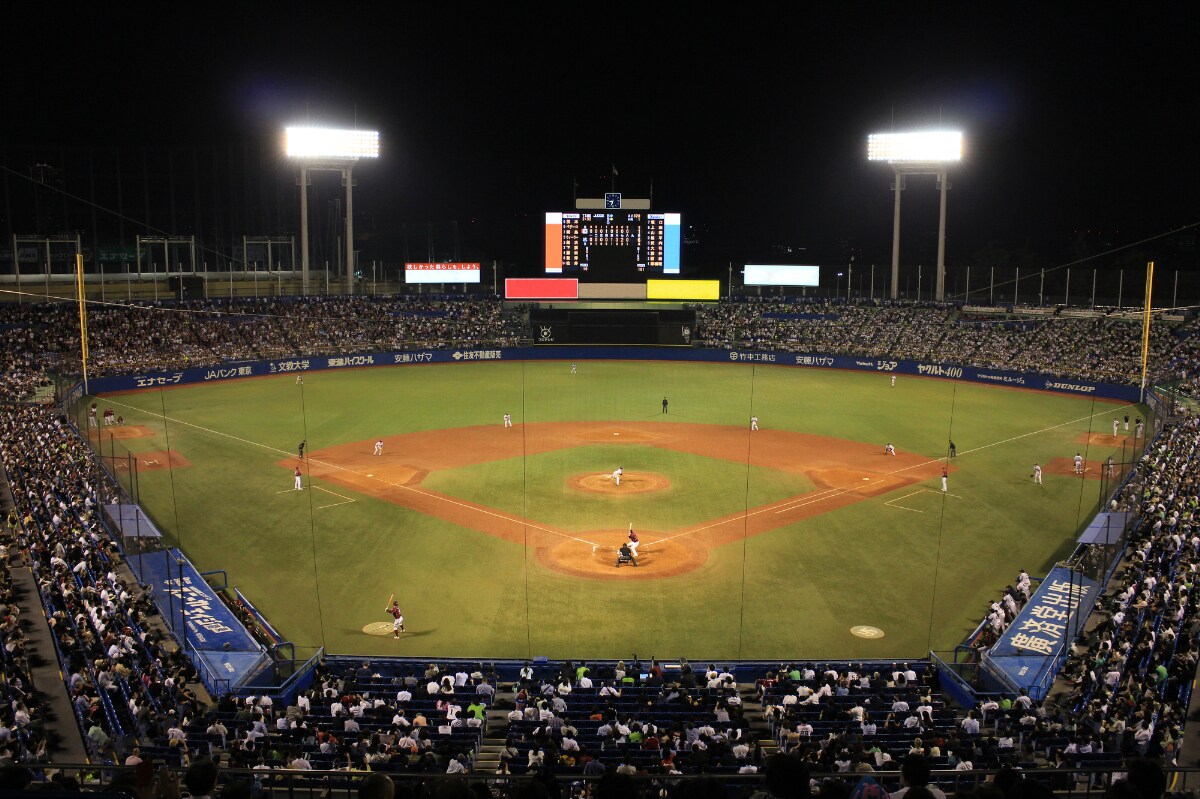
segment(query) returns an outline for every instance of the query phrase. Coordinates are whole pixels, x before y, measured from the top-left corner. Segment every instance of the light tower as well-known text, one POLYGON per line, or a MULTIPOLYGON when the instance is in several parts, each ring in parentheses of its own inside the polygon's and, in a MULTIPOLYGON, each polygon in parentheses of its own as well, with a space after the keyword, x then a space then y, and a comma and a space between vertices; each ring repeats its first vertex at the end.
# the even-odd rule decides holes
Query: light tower
POLYGON ((285 129, 285 150, 287 157, 297 159, 300 163, 301 217, 301 257, 303 294, 308 295, 310 274, 309 251, 307 183, 309 171, 335 171, 340 173, 346 189, 346 223, 345 227, 346 265, 349 286, 353 287, 354 253, 353 226, 353 167, 362 158, 379 158, 379 132, 372 131, 301 127, 290 127, 285 129))
POLYGON ((891 298, 898 298, 901 193, 904 188, 905 177, 910 174, 936 174, 940 197, 940 209, 935 298, 939 302, 944 299, 944 256, 948 183, 947 176, 948 165, 962 159, 962 133, 957 131, 930 131, 923 132, 871 134, 868 138, 868 161, 888 161, 895 173, 895 189, 891 298))

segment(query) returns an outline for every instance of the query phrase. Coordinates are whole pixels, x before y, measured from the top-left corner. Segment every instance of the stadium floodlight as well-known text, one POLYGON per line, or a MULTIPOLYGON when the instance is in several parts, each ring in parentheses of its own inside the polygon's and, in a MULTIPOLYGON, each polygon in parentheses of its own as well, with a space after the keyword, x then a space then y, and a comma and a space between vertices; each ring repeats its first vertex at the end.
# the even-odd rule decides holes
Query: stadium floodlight
POLYGON ((944 300, 944 255, 948 182, 947 177, 948 165, 962 160, 963 134, 959 131, 925 131, 918 132, 871 134, 868 138, 868 161, 888 161, 895 173, 895 190, 891 298, 897 299, 899 284, 899 248, 901 193, 904 188, 906 174, 936 174, 940 197, 940 212, 935 297, 938 302, 944 300))
POLYGON ((353 167, 360 159, 380 157, 379 133, 375 131, 292 126, 285 129, 285 154, 300 161, 301 215, 301 254, 303 291, 306 296, 309 290, 309 267, 308 203, 307 190, 309 171, 340 171, 346 190, 346 259, 347 291, 353 294, 354 264, 353 210, 353 167))
POLYGON ((928 132, 873 134, 868 137, 868 159, 873 161, 935 163, 959 161, 962 156, 962 133, 957 131, 932 131, 928 132))
POLYGON ((379 133, 375 131, 347 130, 301 127, 290 127, 285 129, 285 148, 287 156, 293 158, 322 159, 345 159, 354 160, 379 157, 379 133))

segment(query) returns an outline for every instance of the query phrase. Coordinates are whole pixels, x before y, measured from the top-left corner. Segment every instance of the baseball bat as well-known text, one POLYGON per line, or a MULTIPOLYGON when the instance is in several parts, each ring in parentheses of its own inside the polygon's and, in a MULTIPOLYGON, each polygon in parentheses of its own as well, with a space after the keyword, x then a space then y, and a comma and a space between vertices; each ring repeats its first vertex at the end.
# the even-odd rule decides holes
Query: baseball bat
POLYGON ((386 606, 389 608, 394 598, 394 593, 391 593, 387 601, 386 606))
POLYGON ((632 523, 630 520, 629 527, 629 531, 632 532, 632 523))

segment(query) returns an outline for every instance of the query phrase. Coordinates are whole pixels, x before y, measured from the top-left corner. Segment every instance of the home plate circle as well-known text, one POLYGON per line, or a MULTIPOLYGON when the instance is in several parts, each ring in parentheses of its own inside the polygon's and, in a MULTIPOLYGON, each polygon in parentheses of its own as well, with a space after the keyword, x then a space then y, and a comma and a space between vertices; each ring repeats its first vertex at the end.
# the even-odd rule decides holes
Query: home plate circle
POLYGON ((851 628, 850 630, 853 635, 863 638, 872 639, 884 637, 885 633, 879 628, 873 626, 863 625, 859 625, 851 628))
POLYGON ((364 633, 370 635, 383 636, 392 634, 393 622, 379 621, 381 622, 373 622, 366 625, 362 628, 364 633))

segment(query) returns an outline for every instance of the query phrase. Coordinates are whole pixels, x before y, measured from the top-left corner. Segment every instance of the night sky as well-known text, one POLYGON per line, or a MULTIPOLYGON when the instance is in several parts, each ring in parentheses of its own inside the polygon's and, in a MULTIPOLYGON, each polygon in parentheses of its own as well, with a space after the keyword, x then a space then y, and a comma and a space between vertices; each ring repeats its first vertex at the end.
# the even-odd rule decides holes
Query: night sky
MULTIPOLYGON (((944 126, 961 128, 967 136, 967 159, 950 174, 948 263, 965 263, 987 245, 1029 249, 1062 264, 1082 230, 1113 247, 1200 222, 1199 168, 1190 147, 1200 123, 1199 14, 1188 4, 1142 5, 1112 16, 1094 4, 1077 8, 1088 17, 1031 5, 983 13, 973 4, 959 4, 946 16, 910 17, 911 4, 839 5, 836 12, 729 5, 713 17, 696 5, 565 4, 554 10, 505 5, 486 12, 414 10, 414 4, 322 4, 320 12, 250 2, 188 6, 189 19, 172 6, 6 10, 3 140, 11 145, 206 144, 268 139, 292 122, 379 128, 384 158, 357 170, 356 209, 391 223, 457 220, 491 253, 521 264, 538 264, 543 212, 571 209, 575 181, 580 196, 596 197, 613 188, 628 197, 653 196, 655 211, 679 211, 703 245, 688 271, 724 271, 727 262, 840 263, 852 252, 862 261, 890 262, 892 197, 890 168, 865 161, 866 137, 871 132, 944 126)), ((937 192, 930 177, 910 179, 904 202, 906 242, 927 242, 937 223, 937 192)))

